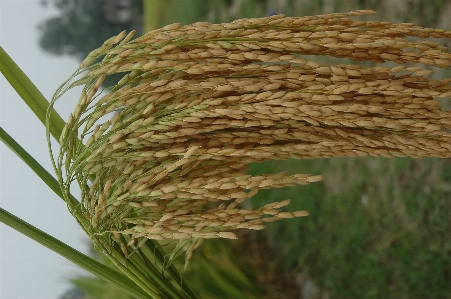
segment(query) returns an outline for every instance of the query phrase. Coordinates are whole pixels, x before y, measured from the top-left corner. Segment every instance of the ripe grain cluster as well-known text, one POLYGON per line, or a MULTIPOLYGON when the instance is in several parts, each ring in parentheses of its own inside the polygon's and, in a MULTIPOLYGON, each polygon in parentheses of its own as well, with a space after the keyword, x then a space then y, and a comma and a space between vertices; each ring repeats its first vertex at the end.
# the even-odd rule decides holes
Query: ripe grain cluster
POLYGON ((75 75, 81 75, 81 80, 72 78, 56 93, 55 100, 74 85, 84 85, 84 90, 60 140, 62 147, 57 163, 61 183, 68 197, 71 182, 77 180, 82 190, 83 215, 90 224, 90 234, 110 234, 112 241, 126 254, 148 239, 178 239, 180 248, 188 251, 188 259, 198 240, 206 238, 236 238, 233 231, 240 228, 263 229, 266 222, 309 215, 306 211, 280 211, 290 200, 278 202, 253 209, 246 209, 239 205, 262 189, 282 187, 319 181, 322 177, 305 174, 289 175, 285 173, 251 176, 246 172, 249 164, 272 160, 365 156, 404 157, 451 157, 450 113, 441 109, 437 98, 449 98, 451 94, 450 79, 437 80, 427 79, 431 72, 423 66, 451 67, 451 55, 441 45, 420 38, 451 38, 451 32, 405 24, 354 20, 349 17, 373 13, 367 10, 347 13, 302 17, 285 17, 281 15, 255 19, 243 19, 224 24, 197 23, 185 26, 172 24, 133 40, 124 32, 106 42, 87 57, 75 75), (321 55, 376 63, 393 62, 395 66, 362 67, 356 64, 325 65, 306 59, 304 55, 321 55), (107 93, 98 92, 105 76, 124 72, 124 77, 107 93))

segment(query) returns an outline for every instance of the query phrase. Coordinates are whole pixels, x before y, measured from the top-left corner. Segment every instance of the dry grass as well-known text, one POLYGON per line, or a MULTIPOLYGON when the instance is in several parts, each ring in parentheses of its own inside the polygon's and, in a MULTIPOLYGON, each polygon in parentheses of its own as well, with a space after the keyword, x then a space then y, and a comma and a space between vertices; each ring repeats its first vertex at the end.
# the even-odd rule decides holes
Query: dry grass
POLYGON ((91 234, 109 234, 126 256, 148 239, 179 239, 178 249, 186 250, 188 261, 193 249, 205 238, 237 238, 232 231, 239 228, 262 229, 265 223, 287 218, 307 216, 307 211, 285 212, 278 210, 288 204, 289 200, 269 204, 254 210, 240 208, 240 204, 262 189, 283 187, 319 181, 322 177, 305 174, 288 175, 284 173, 253 176, 247 174, 248 164, 267 160, 306 159, 323 157, 370 156, 450 157, 450 113, 442 110, 436 98, 448 98, 451 94, 450 79, 434 80, 426 78, 431 72, 421 67, 408 67, 407 63, 419 63, 430 66, 447 67, 451 65, 451 56, 444 47, 430 41, 413 41, 407 38, 450 38, 451 32, 405 24, 354 20, 348 17, 373 13, 369 10, 297 18, 278 16, 256 19, 243 19, 224 24, 197 23, 185 26, 172 24, 133 40, 124 32, 108 41, 88 56, 74 76, 86 71, 81 79, 69 81, 55 95, 56 100, 70 87, 85 84, 84 91, 63 132, 61 140, 62 149, 57 163, 63 188, 68 195, 71 181, 77 180, 82 189, 84 216, 91 224, 91 234), (379 63, 391 61, 399 66, 366 68, 356 65, 325 65, 304 59, 299 55, 322 55, 379 63), (126 73, 122 80, 105 95, 99 95, 98 90, 107 74, 126 73), (84 145, 76 142, 80 137, 84 145))

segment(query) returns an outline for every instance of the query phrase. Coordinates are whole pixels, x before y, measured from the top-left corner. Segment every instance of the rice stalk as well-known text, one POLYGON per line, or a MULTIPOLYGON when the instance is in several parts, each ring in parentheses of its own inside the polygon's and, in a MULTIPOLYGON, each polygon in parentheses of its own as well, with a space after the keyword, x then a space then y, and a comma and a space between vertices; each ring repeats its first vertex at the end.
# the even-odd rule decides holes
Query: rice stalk
POLYGON ((374 13, 368 10, 306 17, 287 17, 280 15, 255 19, 243 19, 224 24, 196 23, 184 26, 172 24, 135 39, 123 32, 107 41, 87 57, 76 72, 56 93, 52 103, 74 86, 83 85, 83 92, 60 138, 61 148, 55 164, 60 183, 67 197, 72 182, 76 181, 81 188, 81 216, 90 237, 105 236, 108 241, 104 246, 118 249, 124 259, 129 259, 146 240, 176 240, 177 246, 169 260, 184 251, 188 262, 195 247, 208 238, 236 238, 234 230, 244 228, 256 230, 263 229, 268 222, 309 215, 307 211, 280 211, 290 200, 286 200, 247 210, 241 204, 262 189, 283 187, 320 181, 322 176, 283 173, 252 176, 247 174, 248 164, 274 160, 364 156, 403 157, 450 157, 450 112, 442 110, 437 99, 451 97, 450 79, 430 80, 431 71, 424 66, 451 67, 451 55, 446 48, 423 38, 451 38, 451 32, 407 24, 355 20, 350 17, 374 13), (393 62, 395 67, 365 67, 353 64, 327 65, 305 59, 303 55, 321 55, 375 63, 393 62), (124 77, 106 93, 99 93, 105 76, 124 72, 124 77))

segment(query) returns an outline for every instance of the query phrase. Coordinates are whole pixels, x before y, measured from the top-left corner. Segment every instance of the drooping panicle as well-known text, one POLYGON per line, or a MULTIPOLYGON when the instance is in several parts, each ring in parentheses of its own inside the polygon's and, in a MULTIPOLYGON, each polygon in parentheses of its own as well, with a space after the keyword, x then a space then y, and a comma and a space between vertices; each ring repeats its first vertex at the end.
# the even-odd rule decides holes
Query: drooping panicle
POLYGON ((450 113, 441 109, 437 98, 449 98, 451 94, 450 79, 434 80, 428 78, 431 71, 423 67, 406 65, 413 63, 439 67, 451 67, 451 55, 440 44, 417 40, 424 37, 451 38, 451 32, 405 24, 353 20, 349 17, 373 13, 367 10, 355 12, 296 18, 281 15, 257 19, 244 19, 224 24, 197 23, 185 26, 172 24, 133 40, 125 32, 111 39, 87 57, 77 74, 83 73, 83 77, 67 88, 84 83, 84 92, 65 129, 60 156, 70 155, 68 162, 59 164, 59 170, 66 175, 61 180, 66 190, 72 181, 77 180, 81 188, 84 215, 91 223, 92 234, 112 234, 113 242, 120 242, 125 255, 128 247, 147 239, 179 239, 182 247, 190 251, 200 238, 237 238, 232 231, 239 228, 262 229, 266 222, 309 215, 306 211, 289 212, 279 210, 290 201, 278 202, 253 209, 246 209, 239 205, 262 189, 306 184, 320 180, 320 176, 304 174, 289 175, 285 173, 251 176, 247 174, 248 164, 269 160, 304 159, 323 157, 378 156, 451 157, 450 113), (306 59, 305 55, 319 55, 377 63, 392 62, 394 66, 365 67, 354 64, 323 64, 306 59), (105 94, 98 91, 105 76, 123 72, 123 78, 105 94), (130 240, 126 245, 114 234, 125 235, 130 240))

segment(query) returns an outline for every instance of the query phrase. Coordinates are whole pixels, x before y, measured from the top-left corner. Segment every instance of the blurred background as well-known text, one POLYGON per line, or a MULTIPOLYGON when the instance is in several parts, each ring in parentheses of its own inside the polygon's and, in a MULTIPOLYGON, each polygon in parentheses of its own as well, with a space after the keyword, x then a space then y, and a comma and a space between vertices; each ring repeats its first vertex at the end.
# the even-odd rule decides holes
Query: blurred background
MULTIPOLYGON (((286 210, 309 210, 310 217, 273 222, 264 231, 254 232, 240 231, 238 240, 207 240, 194 254, 184 278, 202 298, 297 298, 307 299, 346 298, 451 298, 451 161, 447 159, 373 158, 338 158, 264 163, 251 166, 251 174, 272 173, 287 170, 291 173, 323 174, 323 182, 303 186, 261 191, 251 201, 251 205, 258 206, 288 198, 293 201, 286 210)), ((123 30, 136 29, 140 34, 174 22, 186 24, 198 21, 227 22, 240 18, 261 17, 277 14, 299 16, 365 9, 375 10, 377 14, 366 18, 397 23, 412 22, 425 27, 433 27, 451 30, 451 1, 444 0, 187 0, 49 0, 41 2, 42 7, 58 12, 38 25, 39 45, 47 53, 70 56, 80 61, 105 40, 123 30)), ((70 279, 71 285, 59 299, 128 298, 125 294, 92 277, 77 274, 70 279)), ((451 76, 449 70, 443 70, 435 76, 451 76)), ((445 46, 450 41, 437 41, 445 46)))

